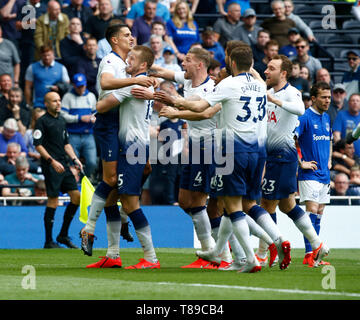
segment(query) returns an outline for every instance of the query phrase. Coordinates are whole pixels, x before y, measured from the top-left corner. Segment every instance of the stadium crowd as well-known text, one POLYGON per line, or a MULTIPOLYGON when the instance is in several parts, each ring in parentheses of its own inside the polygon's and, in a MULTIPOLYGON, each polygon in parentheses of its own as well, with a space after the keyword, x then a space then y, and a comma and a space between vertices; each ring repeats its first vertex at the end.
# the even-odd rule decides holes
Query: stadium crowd
MULTIPOLYGON (((154 52, 156 65, 175 71, 182 70, 182 61, 191 47, 202 47, 211 53, 213 60, 208 70, 209 75, 216 77, 225 65, 225 46, 229 40, 241 40, 251 46, 254 58, 254 69, 265 79, 264 72, 272 58, 279 53, 288 56, 293 62, 292 75, 288 82, 302 92, 302 98, 307 108, 311 106, 310 89, 315 82, 326 82, 331 86, 332 94, 331 105, 327 112, 330 116, 333 134, 333 147, 331 177, 331 195, 360 195, 360 140, 348 145, 345 141, 346 134, 354 129, 360 121, 360 51, 349 48, 346 52, 348 71, 344 71, 341 81, 335 82, 329 71, 311 51, 311 45, 320 41, 309 26, 299 15, 293 13, 295 6, 291 0, 265 1, 259 6, 248 0, 159 0, 117 0, 28 0, 0 0, 0 175, 1 195, 6 197, 17 196, 44 195, 44 186, 39 154, 33 145, 33 136, 36 120, 45 113, 44 97, 47 92, 52 91, 59 93, 62 100, 62 115, 66 120, 70 143, 84 166, 85 173, 95 185, 101 180, 102 171, 98 143, 94 138, 93 131, 98 93, 96 79, 100 60, 112 50, 105 37, 106 27, 123 22, 130 26, 137 45, 146 45, 154 52), (261 9, 262 15, 267 14, 268 18, 259 21, 256 10, 261 9)), ((159 162, 152 163, 152 173, 144 184, 141 199, 142 204, 178 204, 178 190, 181 165, 164 165, 159 162)), ((186 120, 165 118, 157 116, 164 105, 155 101, 150 130, 152 138, 162 143, 159 132, 171 128, 177 132, 181 147, 175 157, 188 147, 182 140, 187 127, 186 120)), ((183 87, 171 81, 163 81, 160 89, 183 93, 183 87)), ((79 183, 80 173, 76 166, 71 167, 79 183)))

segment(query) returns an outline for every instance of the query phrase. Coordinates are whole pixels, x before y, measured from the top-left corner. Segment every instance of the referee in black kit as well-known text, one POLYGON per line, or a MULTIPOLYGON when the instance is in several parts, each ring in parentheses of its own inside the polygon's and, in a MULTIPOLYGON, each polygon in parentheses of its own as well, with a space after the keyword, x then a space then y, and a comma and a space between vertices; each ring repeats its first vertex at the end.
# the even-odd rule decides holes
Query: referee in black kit
POLYGON ((70 170, 68 162, 68 155, 72 159, 73 163, 82 169, 82 164, 77 157, 73 149, 68 140, 68 134, 65 119, 59 115, 61 108, 61 99, 58 93, 54 92, 49 92, 44 96, 44 101, 47 111, 44 115, 37 120, 33 135, 34 145, 41 156, 41 163, 42 169, 45 179, 46 188, 48 199, 44 217, 45 231, 45 243, 44 248, 61 248, 52 238, 52 232, 55 212, 58 205, 58 200, 59 192, 68 193, 70 197, 70 202, 67 206, 64 215, 62 227, 60 232, 56 239, 56 241, 70 248, 78 248, 73 244, 68 236, 68 230, 72 220, 79 206, 80 200, 80 195, 75 178, 70 170))

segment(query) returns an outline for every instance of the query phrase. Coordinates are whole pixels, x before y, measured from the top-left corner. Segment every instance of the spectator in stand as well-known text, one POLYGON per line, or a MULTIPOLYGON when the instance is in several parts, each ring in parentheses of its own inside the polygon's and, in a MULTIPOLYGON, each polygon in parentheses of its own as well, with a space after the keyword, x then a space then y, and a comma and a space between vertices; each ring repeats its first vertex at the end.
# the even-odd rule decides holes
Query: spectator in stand
POLYGON ((78 61, 79 57, 83 56, 84 52, 83 47, 86 39, 82 34, 82 24, 80 18, 74 17, 70 19, 69 31, 71 32, 64 38, 60 42, 60 49, 62 58, 62 62, 67 69, 69 74, 70 79, 74 75, 75 71, 78 61))
POLYGON ((296 41, 300 38, 300 34, 298 29, 296 28, 291 28, 290 30, 289 28, 288 34, 289 44, 280 48, 279 53, 288 56, 286 57, 291 57, 297 55, 296 46, 296 41))
MULTIPOLYGON (((160 66, 166 69, 171 70, 175 72, 179 72, 183 70, 182 69, 176 61, 177 61, 176 57, 175 56, 174 51, 170 46, 163 48, 163 62, 160 66)), ((171 83, 175 86, 176 90, 178 90, 184 86, 175 82, 173 82, 171 83)), ((168 87, 170 86, 169 84, 168 87)))
POLYGON ((119 16, 113 14, 113 7, 110 0, 99 0, 98 3, 99 10, 99 14, 91 16, 87 21, 84 27, 84 32, 86 37, 90 37, 90 36, 94 37, 98 41, 105 38, 105 32, 109 24, 112 19, 119 19, 121 20, 119 16))
POLYGON ((253 67, 260 75, 264 80, 265 82, 266 78, 265 73, 264 73, 267 68, 268 63, 274 56, 278 54, 279 46, 276 40, 271 40, 266 43, 264 51, 265 55, 263 59, 260 61, 255 62, 253 67))
MULTIPOLYGON (((97 54, 96 52, 97 57, 101 59, 112 51, 112 49, 109 43, 105 37, 98 41, 98 45, 97 54)), ((123 21, 119 19, 112 19, 109 23, 108 27, 113 26, 111 25, 122 24, 123 22, 123 21)))
POLYGON ((312 85, 312 80, 309 69, 305 66, 301 64, 299 61, 295 60, 291 62, 296 62, 296 61, 300 63, 300 78, 301 77, 307 81, 308 81, 309 85, 310 88, 312 85))
POLYGON ((30 124, 29 129, 27 129, 25 133, 24 138, 25 143, 28 150, 28 154, 27 154, 31 169, 32 168, 38 167, 37 168, 36 172, 41 172, 41 166, 40 159, 41 157, 39 153, 36 149, 33 143, 33 134, 35 126, 36 121, 43 115, 45 114, 45 110, 43 109, 37 108, 32 110, 32 115, 30 124))
POLYGON ((162 37, 154 34, 150 36, 150 48, 154 54, 154 64, 162 66, 164 64, 163 49, 163 42, 162 37))
POLYGON ((253 52, 253 56, 254 62, 257 62, 262 60, 265 56, 264 50, 265 48, 266 43, 270 40, 270 32, 266 30, 260 30, 258 33, 257 37, 257 41, 255 45, 251 45, 252 50, 253 52))
POLYGON ((61 13, 60 4, 54 0, 49 0, 47 7, 47 12, 39 17, 36 21, 36 26, 34 34, 34 40, 36 49, 35 54, 35 60, 39 60, 41 53, 41 48, 44 46, 51 46, 54 51, 55 58, 61 58, 60 45, 60 41, 68 35, 69 31, 69 20, 66 14, 61 13))
POLYGON ((202 33, 201 38, 202 36, 202 41, 201 43, 203 48, 210 52, 212 54, 213 58, 220 62, 222 67, 226 66, 225 65, 225 52, 223 48, 220 43, 216 41, 216 38, 215 33, 212 27, 206 27, 206 28, 202 33))
POLYGON ((257 19, 255 10, 251 8, 250 8, 246 10, 245 11, 242 18, 243 22, 244 23, 237 27, 235 31, 234 31, 236 39, 239 40, 243 41, 248 44, 251 45, 255 45, 257 40, 257 36, 259 31, 263 29, 255 23, 257 19))
MULTIPOLYGON (((343 173, 338 173, 335 177, 334 186, 335 187, 331 189, 330 194, 332 196, 356 196, 360 195, 360 193, 358 193, 356 189, 351 188, 350 190, 349 185, 349 179, 347 175, 343 173)), ((346 199, 331 199, 330 201, 330 205, 348 205, 349 203, 350 202, 346 199)), ((352 200, 351 203, 353 205, 358 205, 360 204, 360 200, 352 200)))
POLYGON ((69 92, 65 94, 62 100, 62 110, 61 115, 64 117, 67 124, 67 130, 69 134, 69 142, 72 146, 76 154, 79 159, 83 158, 85 161, 84 171, 89 178, 95 171, 97 163, 96 164, 97 153, 95 141, 93 134, 93 124, 95 120, 94 114, 96 110, 96 96, 91 92, 87 90, 87 84, 86 75, 78 73, 73 76, 73 89, 69 92))
POLYGON ((351 167, 350 172, 350 179, 349 184, 350 182, 349 189, 354 189, 360 196, 360 166, 358 165, 354 165, 356 166, 351 167))
MULTIPOLYGON (((34 184, 43 178, 41 176, 34 174, 29 173, 29 163, 26 157, 20 155, 15 162, 15 172, 5 176, 5 180, 7 181, 9 185, 15 185, 19 187, 7 188, 2 188, 2 196, 9 197, 26 197, 35 195, 34 184)), ((16 204, 19 205, 19 203, 16 204)))
POLYGON ((302 99, 304 103, 305 107, 305 109, 307 109, 312 106, 312 102, 311 97, 309 92, 303 92, 302 95, 302 99))
POLYGON ((168 34, 171 39, 170 42, 175 50, 176 57, 181 61, 182 61, 193 43, 200 42, 199 30, 196 22, 193 18, 189 6, 185 0, 179 0, 176 4, 173 17, 167 21, 167 28, 168 34))
POLYGON ((359 93, 360 91, 360 52, 357 50, 349 50, 347 53, 347 57, 348 63, 350 70, 345 72, 342 79, 342 82, 345 86, 347 94, 347 99, 354 93, 359 93))
POLYGON ((1 25, 3 29, 3 37, 13 42, 16 46, 19 39, 20 35, 16 27, 17 13, 28 3, 24 0, 0 0, 0 17, 1 25))
POLYGON ((214 22, 214 18, 205 15, 213 15, 218 14, 217 7, 218 7, 218 3, 224 1, 222 0, 190 0, 191 6, 191 13, 194 17, 195 14, 201 14, 205 16, 197 18, 197 21, 199 28, 204 28, 209 25, 212 25, 214 22))
POLYGON ((333 127, 333 124, 338 113, 342 110, 348 110, 348 102, 346 98, 346 92, 345 87, 343 84, 339 83, 333 86, 331 103, 327 112, 329 114, 331 123, 331 127, 333 127))
POLYGON ((299 61, 302 65, 304 65, 308 68, 310 73, 311 79, 316 79, 316 74, 318 70, 322 68, 322 65, 320 61, 316 58, 310 55, 309 56, 310 45, 309 47, 309 42, 305 39, 300 37, 296 42, 296 47, 297 55, 295 56, 290 57, 290 60, 294 61, 295 60, 299 61))
POLYGON ((331 77, 329 72, 326 68, 322 68, 318 70, 316 74, 316 82, 325 82, 329 84, 332 89, 334 85, 331 79, 331 77))
POLYGON ((139 1, 135 3, 131 6, 131 9, 127 15, 125 21, 126 24, 131 28, 136 18, 143 16, 145 11, 145 5, 147 2, 151 2, 156 4, 156 11, 155 15, 160 18, 165 22, 167 22, 170 18, 170 12, 168 8, 162 4, 157 0, 147 0, 143 1, 139 1))
POLYGON ((22 6, 18 11, 17 16, 16 27, 20 34, 19 42, 20 66, 20 75, 19 84, 21 88, 24 88, 24 81, 25 73, 27 68, 34 60, 35 49, 34 36, 35 31, 36 21, 40 16, 46 13, 48 7, 44 3, 39 0, 31 0, 27 1, 28 8, 34 12, 35 12, 35 16, 28 15, 28 11, 22 13, 22 6))
POLYGON ((5 156, 0 155, 0 173, 5 176, 14 172, 15 172, 15 164, 16 160, 21 154, 21 147, 18 143, 14 142, 7 144, 7 147, 5 156))
POLYGON ((285 8, 283 0, 275 0, 271 2, 271 6, 274 16, 270 18, 265 19, 261 26, 263 28, 269 31, 272 39, 278 42, 280 48, 284 46, 289 44, 288 33, 289 29, 296 27, 296 25, 294 21, 286 17, 285 12, 285 8))
POLYGON ((0 128, 1 130, 5 121, 10 118, 14 118, 16 121, 21 135, 24 135, 30 121, 30 111, 22 104, 23 98, 23 93, 21 88, 15 87, 10 89, 8 102, 5 106, 0 104, 0 128))
POLYGON ((68 16, 69 20, 70 20, 75 17, 80 19, 82 25, 85 25, 88 19, 92 16, 93 16, 93 12, 91 8, 88 6, 84 6, 84 0, 71 0, 69 5, 64 8, 63 8, 62 12, 68 16))
POLYGON ((297 15, 293 13, 294 7, 293 1, 291 0, 284 0, 285 12, 286 17, 294 21, 296 25, 296 27, 300 32, 302 34, 311 42, 315 41, 316 39, 310 27, 297 15))
POLYGON ((7 152, 7 148, 9 144, 14 142, 20 145, 21 147, 21 155, 26 156, 28 151, 26 147, 25 142, 20 132, 18 132, 19 128, 16 120, 12 118, 9 118, 4 122, 3 129, 2 133, 0 133, 0 156, 5 156, 7 152))
MULTIPOLYGON (((348 132, 352 132, 356 127, 360 121, 360 93, 356 93, 351 95, 348 104, 348 110, 343 110, 339 112, 334 122, 333 127, 333 131, 334 143, 341 139, 345 139, 348 132)), ((354 141, 355 154, 360 157, 360 140, 354 141)))
POLYGON ((87 88, 90 92, 94 93, 97 98, 98 92, 96 86, 96 80, 99 66, 101 59, 97 57, 96 53, 98 49, 96 38, 91 37, 86 40, 84 47, 84 55, 79 58, 77 64, 76 73, 80 73, 85 75, 87 82, 87 88))
POLYGON ((0 75, 0 102, 1 100, 2 104, 6 104, 8 102, 10 89, 13 87, 13 82, 10 74, 6 74, 6 73, 0 75))
MULTIPOLYGON (((161 37, 163 41, 163 47, 167 47, 172 45, 167 41, 169 40, 168 36, 166 32, 166 27, 164 22, 160 21, 154 21, 151 26, 151 35, 156 35, 161 36, 161 37)), ((144 46, 150 47, 150 41, 143 43, 144 46)))
POLYGON ((40 48, 41 61, 30 64, 26 72, 25 79, 25 89, 24 91, 26 102, 29 106, 33 106, 35 108, 41 108, 45 109, 44 100, 45 94, 50 91, 55 91, 59 92, 63 84, 69 84, 70 81, 66 67, 55 60, 54 50, 49 46, 44 46, 40 48))
POLYGON ((149 40, 151 33, 151 26, 154 21, 159 21, 163 22, 162 18, 156 15, 156 7, 157 3, 152 1, 147 1, 144 6, 144 15, 136 18, 133 23, 132 28, 132 35, 134 38, 135 44, 141 45, 145 43, 149 40))
POLYGON ((241 8, 241 14, 243 15, 246 10, 250 8, 250 1, 248 0, 219 0, 221 1, 217 1, 219 13, 223 15, 226 15, 228 10, 228 8, 230 5, 230 4, 234 3, 234 2, 239 4, 241 8))
POLYGON ((350 178, 350 172, 351 168, 355 165, 360 165, 360 157, 356 156, 353 144, 347 144, 344 139, 341 139, 334 144, 334 149, 332 157, 332 176, 337 173, 341 172, 345 173, 350 178))
POLYGON ((20 68, 20 58, 17 49, 11 40, 3 38, 2 26, 0 24, 0 74, 5 74, 3 73, 10 74, 14 82, 15 86, 19 86, 20 68))
POLYGON ((292 64, 292 72, 291 76, 288 80, 289 83, 303 93, 306 92, 310 92, 309 84, 308 81, 300 77, 300 64, 298 61, 294 61, 292 64))
POLYGON ((240 20, 241 14, 241 9, 239 3, 231 3, 228 8, 228 12, 226 16, 219 17, 216 21, 214 25, 214 29, 216 37, 216 41, 220 42, 224 49, 225 48, 227 41, 233 40, 237 39, 235 31, 242 23, 240 20))

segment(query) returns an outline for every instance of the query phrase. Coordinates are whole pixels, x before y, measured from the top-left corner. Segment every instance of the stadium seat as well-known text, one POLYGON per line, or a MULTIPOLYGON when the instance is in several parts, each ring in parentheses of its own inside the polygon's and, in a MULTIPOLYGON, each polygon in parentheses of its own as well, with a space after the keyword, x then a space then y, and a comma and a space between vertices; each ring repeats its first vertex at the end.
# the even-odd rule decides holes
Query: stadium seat
POLYGON ((343 26, 342 24, 342 29, 347 30, 359 29, 360 31, 360 21, 354 20, 347 20, 349 21, 344 21, 343 26))
POLYGON ((320 21, 320 19, 318 20, 314 20, 310 21, 309 26, 315 33, 316 31, 317 30, 323 30, 322 22, 322 18, 320 21))
POLYGON ((295 5, 294 12, 292 13, 299 15, 299 16, 304 15, 321 15, 322 5, 316 5, 310 4, 312 5, 304 4, 297 4, 299 5, 295 5))
POLYGON ((335 62, 334 65, 334 71, 337 72, 342 72, 349 71, 349 66, 347 62, 335 62))
POLYGON ((338 34, 336 35, 332 35, 327 38, 325 43, 328 44, 352 44, 354 43, 352 38, 350 36, 342 34, 338 34))

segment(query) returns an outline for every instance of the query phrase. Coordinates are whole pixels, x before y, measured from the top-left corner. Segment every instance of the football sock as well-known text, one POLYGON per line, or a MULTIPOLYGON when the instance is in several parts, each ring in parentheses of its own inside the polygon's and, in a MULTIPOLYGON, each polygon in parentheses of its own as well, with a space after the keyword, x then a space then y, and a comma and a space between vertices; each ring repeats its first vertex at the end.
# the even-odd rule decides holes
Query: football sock
POLYGON ((94 234, 96 223, 105 205, 107 197, 113 189, 113 187, 112 187, 103 181, 102 180, 96 188, 92 198, 91 205, 89 211, 88 220, 85 227, 85 231, 89 233, 94 234))
POLYGON ((104 209, 106 217, 106 225, 107 233, 108 247, 107 251, 106 256, 110 258, 115 259, 120 256, 119 255, 120 246, 119 248, 120 239, 121 221, 118 205, 112 205, 114 206, 105 207, 104 209))
POLYGON ((238 211, 230 214, 230 219, 232 224, 233 230, 233 232, 239 243, 243 249, 246 255, 247 261, 248 263, 252 263, 255 262, 256 258, 252 247, 250 241, 250 234, 249 227, 246 220, 245 216, 246 216, 244 212, 240 211, 238 211))
POLYGON ((245 215, 247 216, 245 217, 249 227, 250 233, 251 234, 260 239, 261 239, 266 242, 268 246, 272 244, 273 242, 269 235, 265 232, 263 228, 261 228, 249 215, 245 215))
POLYGON ((56 209, 54 208, 46 207, 44 216, 45 234, 45 241, 48 242, 52 241, 52 232, 54 221, 54 217, 56 209))
POLYGON ((221 219, 219 227, 218 235, 216 243, 214 248, 213 249, 214 254, 218 256, 219 255, 223 252, 232 233, 232 226, 230 218, 226 215, 224 214, 221 219))
MULTIPOLYGON (((304 235, 305 251, 305 253, 309 253, 312 252, 312 248, 310 243, 304 235)), ((316 214, 309 212, 307 212, 308 215, 315 230, 316 231, 315 225, 316 215, 316 214)))
POLYGON ((64 213, 63 222, 60 233, 58 234, 61 236, 68 236, 68 232, 70 225, 77 210, 79 206, 80 205, 76 205, 70 202, 67 206, 65 211, 64 213))
POLYGON ((144 259, 148 261, 153 263, 157 262, 156 254, 153 245, 151 231, 148 221, 141 208, 139 208, 128 215, 132 222, 134 226, 136 234, 142 247, 144 251, 144 259))
POLYGON ((231 250, 234 255, 234 261, 239 262, 245 259, 246 259, 246 255, 243 249, 236 238, 233 233, 232 233, 229 239, 229 243, 231 248, 231 250))
POLYGON ((191 209, 191 215, 197 237, 200 242, 202 251, 207 251, 215 247, 215 242, 211 235, 211 227, 210 222, 205 205, 201 207, 196 207, 191 209))
POLYGON ((123 211, 123 207, 121 207, 120 210, 121 223, 123 224, 128 222, 128 216, 124 210, 123 211))
POLYGON ((221 220, 221 217, 218 217, 210 219, 211 229, 211 234, 214 240, 217 241, 219 229, 220 224, 221 220))
MULTIPOLYGON (((257 205, 255 205, 249 210, 249 214, 264 231, 265 229, 265 231, 275 244, 277 246, 281 246, 282 240, 283 240, 279 229, 275 222, 276 220, 276 214, 269 214, 266 210, 261 207, 257 205)), ((269 244, 265 239, 261 239, 263 240, 269 244)))
POLYGON ((318 237, 309 217, 297 204, 287 215, 293 220, 296 226, 308 240, 310 242, 311 246, 314 250, 318 248, 320 246, 321 242, 320 238, 318 237))

